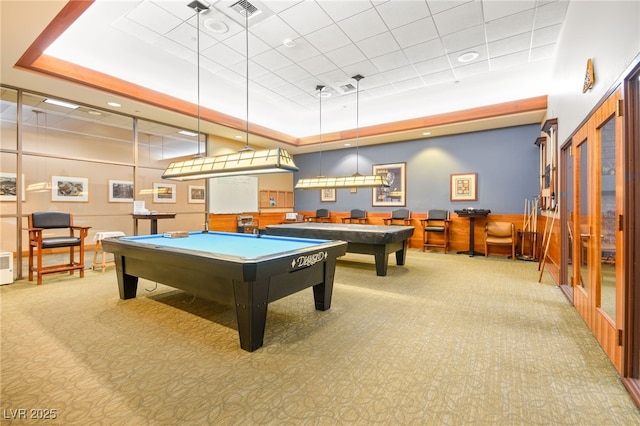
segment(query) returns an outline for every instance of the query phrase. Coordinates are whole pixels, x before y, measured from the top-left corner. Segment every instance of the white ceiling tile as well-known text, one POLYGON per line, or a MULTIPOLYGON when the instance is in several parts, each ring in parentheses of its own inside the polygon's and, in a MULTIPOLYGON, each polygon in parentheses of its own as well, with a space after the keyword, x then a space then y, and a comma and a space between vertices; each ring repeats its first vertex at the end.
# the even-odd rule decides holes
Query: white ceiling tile
POLYGON ((486 24, 487 41, 490 42, 497 40, 532 31, 533 27, 533 21, 535 14, 535 10, 528 10, 503 18, 497 19, 486 24))
POLYGON ((135 8, 125 15, 128 18, 135 22, 160 34, 164 34, 170 31, 182 23, 181 19, 155 4, 150 2, 141 2, 135 8))
POLYGON ((486 21, 490 21, 501 18, 530 9, 533 9, 536 5, 536 0, 504 1, 488 1, 486 0, 482 2, 484 14, 484 18, 486 21))
POLYGON ((520 65, 524 63, 528 62, 529 56, 529 50, 527 50, 505 55, 500 56, 492 58, 490 61, 491 70, 498 70, 512 67, 520 65))
POLYGON ((370 37, 381 33, 387 31, 387 27, 374 9, 368 9, 367 11, 357 14, 338 23, 339 26, 352 41, 357 42, 370 37))
POLYGON ((393 86, 396 90, 400 92, 404 92, 424 87, 424 83, 422 79, 418 77, 413 78, 394 82, 393 86))
POLYGON ((267 44, 272 47, 276 47, 282 44, 284 39, 297 39, 300 35, 293 28, 288 25, 281 19, 275 15, 251 27, 251 32, 263 40, 267 44))
POLYGON ((246 61, 246 57, 240 54, 232 49, 221 43, 219 43, 201 52, 203 57, 204 56, 215 62, 220 64, 226 67, 229 67, 237 63, 246 61))
POLYGON ((332 20, 317 3, 308 1, 299 3, 292 7, 280 13, 279 15, 286 23, 300 34, 305 35, 332 24, 332 20))
POLYGON ((444 48, 440 39, 436 39, 423 43, 404 49, 404 52, 410 62, 414 63, 421 62, 426 60, 443 56, 445 52, 444 48))
POLYGON ((532 46, 535 47, 546 45, 550 43, 554 43, 558 38, 560 34, 561 30, 561 24, 557 24, 551 26, 538 29, 533 32, 533 37, 532 46))
POLYGON ((334 50, 347 45, 351 43, 351 41, 343 32, 337 24, 333 24, 306 35, 305 37, 315 48, 321 51, 326 52, 334 50))
POLYGON ((553 57, 555 52, 556 44, 554 43, 547 45, 538 47, 531 49, 530 60, 529 62, 533 62, 535 61, 549 59, 553 57))
POLYGON ((371 58, 383 55, 400 49, 398 45, 391 33, 385 32, 361 41, 359 45, 360 50, 368 57, 371 58))
POLYGON ((445 56, 441 56, 436 58, 428 60, 414 64, 414 67, 420 75, 428 75, 448 70, 451 70, 451 66, 447 57, 445 56))
POLYGON ((316 56, 321 53, 311 45, 302 37, 294 40, 296 46, 290 47, 282 45, 276 48, 278 51, 289 59, 294 62, 300 62, 305 60, 316 56))
POLYGON ((482 9, 481 2, 468 2, 456 7, 439 13, 433 14, 434 21, 440 35, 442 36, 463 30, 467 28, 483 24, 482 9))
POLYGON ((296 64, 292 64, 275 71, 276 74, 282 78, 290 82, 294 82, 303 80, 312 76, 309 73, 296 64))
POLYGON ((389 29, 393 29, 430 16, 429 9, 424 1, 396 1, 385 3, 375 7, 389 29))
POLYGON ((270 50, 261 54, 251 57, 251 60, 270 70, 277 70, 283 68, 292 64, 293 63, 279 52, 275 50, 270 50))
POLYGON ((394 29, 392 33, 396 39, 400 47, 404 48, 408 47, 437 38, 438 34, 432 19, 433 18, 428 17, 394 29))
POLYGON ((268 7, 275 13, 277 14, 286 10, 299 3, 300 3, 306 0, 283 0, 271 1, 267 0, 268 7))
POLYGON ((454 8, 474 0, 427 0, 428 6, 432 15, 450 9, 454 8))
POLYGON ((364 61, 360 62, 350 65, 343 67, 343 69, 347 75, 353 76, 359 74, 368 77, 379 73, 379 71, 375 65, 369 60, 364 61))
POLYGON ((488 44, 488 50, 490 58, 493 58, 510 54, 522 51, 528 52, 531 44, 531 33, 524 33, 522 34, 495 41, 488 44))
POLYGON ((162 35, 152 30, 141 25, 140 24, 125 17, 121 17, 115 21, 112 25, 113 27, 142 41, 146 43, 151 44, 155 43, 162 35))
POLYGON ((567 9, 569 5, 569 1, 559 0, 538 7, 536 11, 535 24, 534 28, 539 28, 562 23, 566 15, 567 9))
POLYGON ((365 56, 354 44, 350 44, 343 47, 326 53, 325 56, 331 60, 337 67, 342 67, 366 60, 365 56))
POLYGON ((410 65, 392 69, 381 73, 388 81, 393 81, 394 87, 397 82, 413 79, 419 79, 419 75, 414 67, 410 65))
POLYGON ((484 60, 484 61, 475 62, 470 65, 455 68, 454 73, 455 71, 456 78, 460 80, 468 78, 473 77, 478 74, 486 73, 490 70, 488 61, 484 60))
POLYGON ((442 37, 442 41, 444 48, 447 52, 454 52, 470 48, 486 42, 485 38, 484 25, 480 25, 472 27, 442 37))
POLYGON ((322 55, 320 55, 313 58, 303 61, 298 64, 300 66, 308 72, 313 75, 324 73, 328 72, 336 68, 335 64, 328 60, 329 59, 322 55))
MULTIPOLYGON (((243 30, 242 32, 235 34, 223 42, 228 46, 244 56, 246 56, 247 43, 246 34, 243 30)), ((269 45, 253 34, 249 33, 248 48, 249 46, 249 56, 253 57, 272 49, 269 45)))
POLYGON ((396 51, 380 56, 371 59, 371 62, 375 65, 377 69, 381 72, 408 65, 410 64, 408 60, 402 51, 396 51))
POLYGON ((373 7, 373 6, 368 0, 354 0, 350 1, 330 1, 322 2, 320 5, 325 12, 336 22, 343 20, 373 7))

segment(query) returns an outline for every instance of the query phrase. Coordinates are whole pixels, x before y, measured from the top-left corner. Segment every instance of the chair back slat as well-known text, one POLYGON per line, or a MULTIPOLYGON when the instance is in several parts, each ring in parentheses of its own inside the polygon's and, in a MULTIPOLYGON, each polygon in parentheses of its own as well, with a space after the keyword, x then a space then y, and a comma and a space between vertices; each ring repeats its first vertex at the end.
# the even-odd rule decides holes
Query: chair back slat
POLYGON ((71 216, 69 213, 59 212, 36 212, 32 213, 31 218, 31 225, 36 228, 50 229, 57 228, 69 228, 71 225, 71 216))

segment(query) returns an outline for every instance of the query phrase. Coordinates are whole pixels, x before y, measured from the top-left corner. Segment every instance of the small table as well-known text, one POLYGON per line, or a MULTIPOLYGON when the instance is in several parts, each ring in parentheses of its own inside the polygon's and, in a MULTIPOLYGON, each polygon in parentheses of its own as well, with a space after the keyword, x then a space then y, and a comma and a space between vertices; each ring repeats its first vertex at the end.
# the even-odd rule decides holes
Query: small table
POLYGON ((138 235, 138 219, 146 219, 150 220, 150 234, 158 234, 157 227, 157 219, 172 219, 176 217, 176 213, 147 213, 145 214, 133 214, 134 224, 134 235, 138 235))
POLYGON ((165 238, 160 235, 108 238, 102 240, 105 251, 114 252, 120 299, 131 299, 136 297, 139 277, 180 289, 208 300, 232 306, 236 313, 241 348, 250 352, 262 347, 269 303, 308 288, 312 287, 316 310, 325 311, 330 309, 337 258, 345 254, 347 243, 342 241, 333 241, 221 232, 192 232, 185 238, 165 238))
POLYGON ((114 237, 118 237, 125 236, 125 233, 120 231, 101 231, 96 233, 93 239, 95 243, 93 262, 92 266, 92 270, 100 268, 103 273, 108 265, 113 265, 116 263, 113 261, 107 262, 106 257, 106 252, 103 250, 101 241, 106 238, 114 237), (101 260, 98 264, 98 256, 101 256, 101 260))
POLYGON ((472 257, 476 255, 484 255, 484 253, 475 251, 474 232, 475 234, 475 218, 485 218, 491 211, 487 209, 464 209, 462 210, 454 210, 454 212, 458 214, 459 217, 464 217, 469 218, 470 222, 469 229, 469 247, 467 251, 458 251, 457 254, 467 254, 472 257))

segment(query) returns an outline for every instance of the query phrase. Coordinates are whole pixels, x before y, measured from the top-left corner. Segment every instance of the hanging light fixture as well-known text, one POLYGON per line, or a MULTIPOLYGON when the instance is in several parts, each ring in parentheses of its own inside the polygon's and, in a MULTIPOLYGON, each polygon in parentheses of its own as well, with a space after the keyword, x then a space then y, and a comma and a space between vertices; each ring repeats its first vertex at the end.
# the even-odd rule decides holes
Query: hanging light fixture
POLYGON ((314 178, 307 178, 299 179, 295 186, 295 189, 315 189, 338 188, 362 188, 389 187, 389 184, 384 176, 378 175, 361 175, 359 172, 359 81, 365 77, 358 75, 351 77, 357 81, 356 100, 356 115, 357 119, 356 128, 356 173, 350 176, 330 177, 319 176, 314 178))
MULTIPOLYGON (((230 176, 280 173, 287 172, 295 172, 299 170, 286 150, 281 148, 275 148, 256 151, 249 147, 249 53, 248 40, 249 36, 248 23, 249 14, 245 12, 246 66, 246 140, 245 147, 237 153, 226 154, 212 157, 206 156, 197 156, 193 159, 171 162, 161 177, 165 179, 183 181, 230 176)), ((196 0, 187 5, 199 13, 210 8, 210 4, 196 0)), ((198 65, 198 134, 200 132, 199 69, 198 65)), ((200 55, 199 46, 200 32, 198 23, 197 40, 197 46, 198 64, 200 55)), ((200 142, 198 137, 198 147, 200 142)))

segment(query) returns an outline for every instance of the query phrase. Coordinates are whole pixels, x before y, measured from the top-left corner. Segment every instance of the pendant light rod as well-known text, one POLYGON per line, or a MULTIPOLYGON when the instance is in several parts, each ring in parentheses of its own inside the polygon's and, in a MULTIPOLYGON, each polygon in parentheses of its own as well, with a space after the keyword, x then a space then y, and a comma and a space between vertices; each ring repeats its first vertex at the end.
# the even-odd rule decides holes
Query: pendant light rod
POLYGON ((204 11, 208 11, 210 6, 208 3, 195 0, 187 5, 196 12, 197 31, 196 38, 196 45, 197 85, 197 156, 201 157, 200 139, 201 135, 201 102, 200 98, 201 88, 200 65, 200 13, 204 11))
POLYGON ((245 17, 245 36, 246 58, 246 120, 246 140, 244 150, 250 150, 249 143, 249 87, 250 83, 249 76, 249 32, 248 25, 249 13, 246 9, 244 13, 245 17))
POLYGON ((359 175, 359 91, 359 86, 360 80, 364 78, 362 75, 358 74, 352 77, 352 78, 356 80, 357 84, 356 93, 356 174, 359 175))
POLYGON ((319 102, 319 177, 323 177, 322 170, 322 91, 327 86, 321 85, 317 85, 315 90, 318 90, 319 102))

